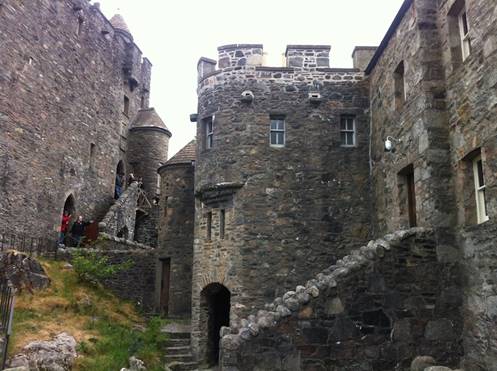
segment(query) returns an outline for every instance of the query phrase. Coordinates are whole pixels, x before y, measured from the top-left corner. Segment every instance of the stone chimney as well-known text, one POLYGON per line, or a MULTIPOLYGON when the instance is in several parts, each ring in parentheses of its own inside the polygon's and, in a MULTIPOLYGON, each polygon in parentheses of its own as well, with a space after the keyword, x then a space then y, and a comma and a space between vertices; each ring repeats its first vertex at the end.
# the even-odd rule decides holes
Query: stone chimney
POLYGON ((328 45, 287 45, 285 54, 287 67, 310 69, 320 67, 329 67, 329 54, 331 47, 328 45))
POLYGON ((377 47, 367 46, 356 46, 352 54, 353 62, 353 67, 362 71, 366 69, 377 49, 377 47))
POLYGON ((218 65, 219 69, 222 69, 230 67, 245 66, 261 66, 263 59, 263 44, 232 44, 218 47, 219 60, 218 65))

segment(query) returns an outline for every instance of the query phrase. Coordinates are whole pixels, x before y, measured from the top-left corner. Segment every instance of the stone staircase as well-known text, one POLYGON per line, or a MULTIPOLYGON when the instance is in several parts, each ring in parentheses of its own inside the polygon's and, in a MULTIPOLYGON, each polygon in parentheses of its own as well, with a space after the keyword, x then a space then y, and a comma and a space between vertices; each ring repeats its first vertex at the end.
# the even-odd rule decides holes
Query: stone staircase
POLYGON ((198 369, 198 364, 194 360, 191 350, 190 339, 190 325, 174 323, 166 326, 162 331, 166 333, 169 339, 165 351, 165 356, 166 370, 177 371, 189 371, 198 369))

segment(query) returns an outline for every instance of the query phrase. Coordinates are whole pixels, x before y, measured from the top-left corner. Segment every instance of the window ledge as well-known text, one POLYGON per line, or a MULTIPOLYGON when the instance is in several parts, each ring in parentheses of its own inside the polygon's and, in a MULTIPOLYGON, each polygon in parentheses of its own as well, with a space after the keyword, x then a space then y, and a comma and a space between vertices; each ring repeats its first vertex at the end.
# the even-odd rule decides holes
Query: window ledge
POLYGON ((273 148, 285 148, 285 145, 282 145, 270 144, 270 146, 268 147, 273 148))

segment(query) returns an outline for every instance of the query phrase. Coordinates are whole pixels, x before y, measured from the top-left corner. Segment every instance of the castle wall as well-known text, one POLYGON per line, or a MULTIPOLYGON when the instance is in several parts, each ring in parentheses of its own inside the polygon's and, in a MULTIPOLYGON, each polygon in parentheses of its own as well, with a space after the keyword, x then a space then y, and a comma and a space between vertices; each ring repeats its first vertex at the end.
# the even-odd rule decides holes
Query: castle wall
POLYGON ((457 223, 465 268, 465 333, 464 342, 466 362, 463 366, 467 370, 497 370, 497 336, 494 330, 496 317, 495 308, 497 293, 495 270, 496 263, 495 250, 497 206, 497 63, 497 4, 491 0, 466 1, 466 5, 471 43, 471 52, 464 62, 460 59, 460 45, 459 38, 455 37, 451 24, 454 20, 454 11, 458 4, 453 0, 440 1, 438 20, 442 38, 443 65, 446 76, 448 108, 448 125, 451 145, 450 162, 451 168, 454 173, 457 205, 457 223), (489 220, 477 225, 471 156, 476 150, 481 152, 486 187, 485 192, 486 204, 489 220))
MULTIPOLYGON (((81 0, 33 1, 5 0, 0 6, 0 36, 2 52, 0 58, 0 124, 2 132, 0 139, 0 171, 2 175, 0 183, 0 228, 23 230, 34 235, 45 235, 58 228, 65 200, 71 193, 75 199, 76 214, 83 214, 86 218, 99 219, 107 210, 113 197, 116 167, 120 159, 125 160, 126 132, 130 117, 134 116, 140 106, 142 89, 148 91, 150 86, 139 86, 132 91, 122 72, 128 46, 124 38, 118 34, 95 6, 81 0), (123 114, 123 102, 125 93, 130 101, 128 117, 123 114), (91 151, 91 142, 95 145, 91 151)), ((140 63, 142 53, 133 45, 136 63, 140 63)), ((145 76, 144 83, 149 84, 149 76, 145 76)))
MULTIPOLYGON (((226 47, 220 48, 220 56, 233 55, 236 61, 223 61, 224 69, 208 73, 199 84, 199 97, 197 135, 197 160, 195 173, 196 205, 193 280, 192 338, 195 351, 201 355, 205 346, 200 324, 205 323, 200 303, 201 292, 209 283, 218 282, 227 287, 231 294, 230 320, 235 320, 269 299, 293 287, 299 281, 329 264, 366 240, 369 235, 368 135, 369 131, 367 84, 362 82, 362 73, 357 70, 344 70, 313 66, 298 68, 275 68, 247 65, 240 67, 239 59, 246 55, 256 55, 261 46, 242 46, 227 53, 226 47), (270 115, 285 115, 286 144, 281 149, 269 146, 270 115), (355 115, 357 131, 357 145, 353 147, 340 147, 340 116, 355 115), (203 126, 208 116, 214 116, 214 143, 212 149, 207 149, 203 126), (255 95, 252 103, 241 102, 241 93, 249 89, 255 95), (219 232, 223 209, 225 218, 224 239, 219 232), (320 101, 310 101, 310 92, 321 94, 320 101), (207 227, 210 214, 212 237, 208 239, 207 227)), ((313 50, 310 57, 319 55, 313 50)))
MULTIPOLYGON (((190 317, 191 311, 193 243, 195 203, 194 194, 194 167, 189 163, 166 165, 158 170, 161 177, 161 193, 158 258, 170 258, 170 281, 168 315, 174 317, 190 317)), ((160 304, 160 287, 156 287, 156 302, 160 304)))

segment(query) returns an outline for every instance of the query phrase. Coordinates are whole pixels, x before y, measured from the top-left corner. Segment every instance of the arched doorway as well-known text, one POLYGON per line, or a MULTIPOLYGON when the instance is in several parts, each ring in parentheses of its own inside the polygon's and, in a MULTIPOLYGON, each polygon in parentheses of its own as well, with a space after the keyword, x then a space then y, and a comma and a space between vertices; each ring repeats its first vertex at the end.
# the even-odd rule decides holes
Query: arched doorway
POLYGON ((230 306, 230 292, 224 285, 217 283, 213 283, 206 286, 201 292, 201 321, 206 342, 205 355, 205 361, 211 366, 218 364, 219 354, 220 330, 222 326, 229 326, 230 306))
POLYGON ((124 190, 125 184, 125 168, 124 163, 121 159, 117 164, 116 171, 115 183, 114 194, 114 199, 118 199, 124 190))
POLYGON ((69 231, 69 226, 71 219, 75 219, 75 202, 74 197, 71 193, 65 200, 62 214, 61 219, 59 239, 58 240, 59 244, 66 245, 67 241, 67 235, 69 231))

